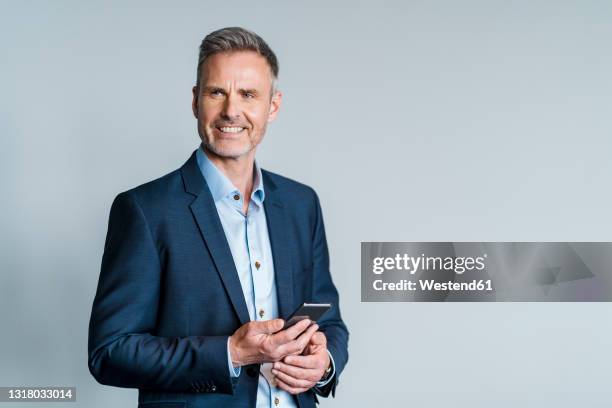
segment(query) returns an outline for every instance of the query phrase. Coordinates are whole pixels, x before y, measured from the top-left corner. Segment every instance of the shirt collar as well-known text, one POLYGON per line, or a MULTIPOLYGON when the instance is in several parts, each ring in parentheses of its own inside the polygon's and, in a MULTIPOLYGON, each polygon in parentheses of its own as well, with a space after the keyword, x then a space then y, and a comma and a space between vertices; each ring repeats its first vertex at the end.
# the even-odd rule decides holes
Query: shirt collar
MULTIPOLYGON (((240 192, 238 190, 220 169, 219 170, 203 151, 203 147, 201 144, 196 153, 196 159, 201 172, 207 183, 215 202, 240 192)), ((254 170, 253 191, 250 198, 257 204, 260 205, 263 203, 265 196, 262 173, 257 161, 254 162, 254 170)))

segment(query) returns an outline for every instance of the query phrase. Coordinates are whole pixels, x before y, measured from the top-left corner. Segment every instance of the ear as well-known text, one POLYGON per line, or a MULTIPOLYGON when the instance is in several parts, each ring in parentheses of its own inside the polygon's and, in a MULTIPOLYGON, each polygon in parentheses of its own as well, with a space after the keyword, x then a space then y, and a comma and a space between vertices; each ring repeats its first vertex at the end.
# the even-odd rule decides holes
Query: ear
POLYGON ((199 91, 196 85, 192 89, 193 98, 192 101, 192 111, 195 118, 198 118, 198 95, 199 91))
POLYGON ((280 108, 282 100, 282 92, 278 91, 276 91, 272 97, 270 107, 270 109, 267 122, 269 123, 273 121, 276 117, 280 108))

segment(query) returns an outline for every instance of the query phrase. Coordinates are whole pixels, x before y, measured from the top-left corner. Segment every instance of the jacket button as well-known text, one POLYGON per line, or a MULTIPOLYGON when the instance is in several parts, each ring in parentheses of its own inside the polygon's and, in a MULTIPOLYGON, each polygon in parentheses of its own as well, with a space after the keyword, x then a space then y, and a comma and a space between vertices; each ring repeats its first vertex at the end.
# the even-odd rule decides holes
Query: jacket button
POLYGON ((248 367, 246 371, 247 371, 247 375, 251 377, 257 377, 258 373, 256 368, 254 367, 248 367))

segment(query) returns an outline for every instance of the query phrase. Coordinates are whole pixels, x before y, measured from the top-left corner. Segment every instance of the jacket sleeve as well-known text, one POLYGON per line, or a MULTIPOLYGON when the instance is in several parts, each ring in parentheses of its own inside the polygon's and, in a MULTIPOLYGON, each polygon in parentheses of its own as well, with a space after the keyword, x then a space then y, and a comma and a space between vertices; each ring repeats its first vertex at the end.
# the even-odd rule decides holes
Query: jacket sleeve
POLYGON ((334 397, 339 376, 343 370, 348 360, 348 341, 349 333, 341 317, 339 306, 339 298, 337 290, 332 280, 329 268, 329 256, 321 207, 318 198, 315 193, 316 214, 313 236, 313 302, 319 303, 331 303, 332 307, 319 322, 320 329, 327 337, 327 348, 333 357, 335 373, 331 381, 323 387, 316 387, 312 390, 320 396, 327 397, 331 392, 334 397))
POLYGON ((162 268, 157 248, 144 214, 135 197, 128 191, 117 196, 112 205, 97 290, 93 304, 89 327, 88 362, 90 372, 100 384, 129 388, 152 389, 163 391, 178 391, 232 393, 236 379, 231 379, 227 364, 227 336, 160 337, 153 335, 156 325, 162 268))

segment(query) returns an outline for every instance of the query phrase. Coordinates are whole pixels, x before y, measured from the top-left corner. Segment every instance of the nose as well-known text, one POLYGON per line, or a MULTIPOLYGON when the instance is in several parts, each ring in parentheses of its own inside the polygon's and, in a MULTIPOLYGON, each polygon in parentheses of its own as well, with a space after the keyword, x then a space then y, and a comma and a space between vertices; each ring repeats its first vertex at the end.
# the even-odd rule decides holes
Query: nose
POLYGON ((233 121, 240 118, 240 110, 238 102, 234 95, 230 94, 225 100, 221 114, 221 115, 224 120, 233 121))

